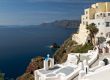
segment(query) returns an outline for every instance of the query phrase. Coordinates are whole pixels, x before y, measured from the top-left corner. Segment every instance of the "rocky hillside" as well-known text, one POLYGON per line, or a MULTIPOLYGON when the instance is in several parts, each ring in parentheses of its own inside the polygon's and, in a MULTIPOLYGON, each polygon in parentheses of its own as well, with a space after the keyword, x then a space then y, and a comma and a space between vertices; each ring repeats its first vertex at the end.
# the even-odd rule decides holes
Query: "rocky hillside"
POLYGON ((72 41, 71 37, 67 39, 64 43, 65 44, 62 44, 60 48, 56 51, 54 55, 55 63, 60 63, 60 64, 65 62, 67 58, 67 55, 70 53, 85 53, 89 50, 92 50, 93 49, 93 45, 88 43, 84 45, 79 45, 74 41, 72 41))
POLYGON ((43 57, 38 56, 38 57, 32 59, 27 68, 25 72, 22 76, 18 77, 17 80, 34 80, 34 78, 33 74, 34 70, 40 69, 43 68, 43 57))
POLYGON ((72 53, 70 52, 74 49, 72 48, 76 48, 74 47, 78 44, 74 41, 72 41, 71 37, 66 40, 64 42, 60 47, 55 53, 54 55, 55 63, 61 63, 65 62, 67 58, 67 54, 72 53))
MULTIPOLYGON (((64 41, 64 42, 60 47, 55 53, 53 56, 55 60, 55 63, 61 63, 65 62, 67 58, 67 54, 72 53, 70 52, 80 53, 84 53, 91 49, 93 49, 93 46, 90 44, 86 44, 82 46, 83 45, 76 45, 78 44, 74 41, 72 41, 71 36, 69 36, 71 37, 64 41)), ((37 58, 32 59, 26 70, 24 74, 17 79, 18 80, 34 80, 34 75, 33 74, 34 70, 36 70, 42 68, 43 68, 43 58, 41 57, 35 57, 37 58)))

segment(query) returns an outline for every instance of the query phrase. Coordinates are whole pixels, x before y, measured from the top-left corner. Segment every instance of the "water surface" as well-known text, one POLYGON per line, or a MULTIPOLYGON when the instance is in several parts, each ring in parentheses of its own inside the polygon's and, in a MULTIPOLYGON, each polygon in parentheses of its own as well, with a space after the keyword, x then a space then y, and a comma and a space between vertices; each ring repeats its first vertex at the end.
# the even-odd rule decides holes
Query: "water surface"
POLYGON ((49 50, 48 46, 55 42, 58 44, 62 44, 64 40, 68 38, 74 31, 77 31, 74 29, 67 29, 59 27, 49 26, 35 26, 21 27, 15 26, 13 27, 0 27, 0 68, 2 72, 6 73, 6 77, 12 78, 16 78, 16 77, 21 75, 25 70, 27 66, 33 57, 40 56, 45 56, 48 52, 49 54, 50 48, 49 50))

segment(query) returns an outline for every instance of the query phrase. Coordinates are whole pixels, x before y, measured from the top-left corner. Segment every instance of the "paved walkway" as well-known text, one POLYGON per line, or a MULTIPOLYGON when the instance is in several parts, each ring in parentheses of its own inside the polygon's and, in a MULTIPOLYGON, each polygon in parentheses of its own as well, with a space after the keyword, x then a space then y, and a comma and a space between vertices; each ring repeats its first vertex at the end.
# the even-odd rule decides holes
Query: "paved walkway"
MULTIPOLYGON (((102 54, 102 52, 99 56, 99 60, 98 58, 96 62, 93 62, 95 63, 91 65, 91 68, 97 66, 99 63, 99 61, 104 59, 105 58, 110 58, 110 53, 108 53, 102 54)), ((78 76, 73 79, 71 80, 78 80, 78 76)))
POLYGON ((99 60, 103 60, 105 58, 110 58, 110 53, 104 53, 106 54, 101 54, 100 53, 99 58, 91 67, 94 67, 98 65, 99 64, 99 60))

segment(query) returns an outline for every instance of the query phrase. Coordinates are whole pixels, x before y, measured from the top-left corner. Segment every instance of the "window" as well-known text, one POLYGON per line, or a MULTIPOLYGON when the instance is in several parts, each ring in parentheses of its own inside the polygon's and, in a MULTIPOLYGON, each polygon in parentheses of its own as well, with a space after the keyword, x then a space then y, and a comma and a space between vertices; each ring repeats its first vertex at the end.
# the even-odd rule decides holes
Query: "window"
POLYGON ((106 27, 109 27, 110 26, 110 22, 106 22, 106 27))
POLYGON ((87 16, 86 19, 88 18, 87 16))
POLYGON ((101 35, 103 35, 103 32, 101 32, 101 35))
POLYGON ((99 18, 99 15, 97 13, 96 18, 99 18))
POLYGON ((109 37, 110 39, 110 32, 108 32, 107 34, 106 32, 106 37, 109 37))
POLYGON ((95 7, 98 8, 98 6, 95 7))
POLYGON ((108 13, 108 16, 110 16, 110 13, 108 13))
POLYGON ((99 14, 102 15, 102 13, 99 14))
POLYGON ((97 24, 100 25, 100 23, 97 24))
POLYGON ((99 15, 96 16, 99 17, 99 15))
POLYGON ((105 13, 104 15, 103 13, 103 17, 106 17, 105 13))
POLYGON ((88 25, 88 22, 86 22, 86 25, 88 25))

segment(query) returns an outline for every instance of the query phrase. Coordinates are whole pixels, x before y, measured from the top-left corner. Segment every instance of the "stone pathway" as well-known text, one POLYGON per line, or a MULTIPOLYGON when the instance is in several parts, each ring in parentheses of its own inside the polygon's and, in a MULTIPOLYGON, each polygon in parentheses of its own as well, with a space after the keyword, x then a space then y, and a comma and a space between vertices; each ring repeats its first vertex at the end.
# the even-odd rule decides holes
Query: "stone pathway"
POLYGON ((99 60, 102 60, 107 57, 108 58, 110 58, 110 53, 104 53, 106 54, 101 54, 100 53, 99 58, 91 67, 94 67, 98 65, 99 64, 99 60))
MULTIPOLYGON (((110 53, 106 53, 104 54, 100 54, 99 56, 99 60, 98 58, 96 62, 93 62, 95 63, 91 65, 91 68, 97 66, 98 65, 100 60, 102 60, 107 57, 108 58, 110 58, 110 53)), ((73 79, 71 80, 78 80, 78 76, 73 79)))

